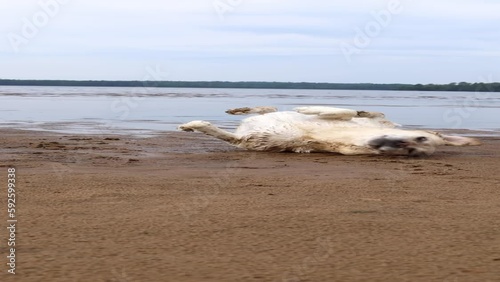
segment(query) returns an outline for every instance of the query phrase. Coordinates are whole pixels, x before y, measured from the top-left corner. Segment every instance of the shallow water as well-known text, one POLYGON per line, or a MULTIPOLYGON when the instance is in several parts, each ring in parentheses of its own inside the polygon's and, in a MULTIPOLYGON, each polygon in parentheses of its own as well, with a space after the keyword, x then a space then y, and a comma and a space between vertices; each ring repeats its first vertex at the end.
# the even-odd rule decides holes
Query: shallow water
POLYGON ((225 115, 224 111, 229 108, 264 105, 276 106, 281 110, 291 110, 295 107, 306 105, 322 105, 351 108, 358 110, 377 111, 384 112, 390 120, 411 128, 462 129, 475 131, 477 135, 500 135, 500 93, 448 92, 374 91, 340 90, 292 90, 246 89, 140 88, 77 87, 0 87, 0 127, 55 131, 68 133, 103 134, 111 133, 149 135, 157 132, 174 130, 178 124, 194 120, 207 120, 226 128, 234 128, 242 117, 225 115))

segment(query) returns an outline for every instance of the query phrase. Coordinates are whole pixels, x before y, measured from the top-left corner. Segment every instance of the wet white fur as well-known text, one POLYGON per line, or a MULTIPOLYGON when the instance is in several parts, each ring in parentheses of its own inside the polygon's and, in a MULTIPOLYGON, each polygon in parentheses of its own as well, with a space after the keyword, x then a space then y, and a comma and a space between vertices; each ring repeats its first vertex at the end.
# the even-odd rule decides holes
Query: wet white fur
MULTIPOLYGON (((437 146, 444 145, 454 145, 458 146, 479 144, 476 140, 470 138, 453 136, 447 136, 434 132, 418 130, 405 130, 396 128, 397 125, 385 119, 382 113, 366 113, 365 117, 360 117, 359 112, 353 110, 325 107, 301 107, 293 111, 275 112, 249 117, 243 120, 234 133, 224 131, 205 121, 193 121, 180 126, 181 131, 199 131, 230 143, 238 147, 251 150, 266 151, 290 151, 303 153, 314 152, 334 152, 347 155, 366 154, 379 154, 385 152, 387 148, 375 148, 369 145, 371 140, 382 137, 402 139, 408 142, 409 147, 420 154, 432 154, 437 146), (426 141, 417 144, 414 140, 419 137, 426 137, 426 141)), ((405 152, 406 148, 399 151, 405 152)))

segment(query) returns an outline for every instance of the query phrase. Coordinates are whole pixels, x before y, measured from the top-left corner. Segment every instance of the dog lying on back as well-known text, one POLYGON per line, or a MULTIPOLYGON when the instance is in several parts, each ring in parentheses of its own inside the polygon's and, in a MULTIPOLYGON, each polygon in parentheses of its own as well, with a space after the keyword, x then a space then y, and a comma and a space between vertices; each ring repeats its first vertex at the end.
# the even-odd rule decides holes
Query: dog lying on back
POLYGON ((178 126, 182 131, 198 131, 222 140, 241 148, 259 151, 276 151, 281 152, 288 151, 300 153, 321 152, 331 152, 349 155, 396 153, 415 155, 430 155, 435 152, 436 147, 444 145, 460 146, 481 145, 478 140, 466 137, 444 135, 433 131, 417 130, 407 130, 396 128, 398 125, 386 119, 384 114, 377 112, 356 111, 348 109, 318 106, 298 107, 293 111, 286 111, 280 112, 273 107, 237 108, 225 112, 235 115, 258 114, 244 119, 234 133, 223 130, 205 121, 194 121, 178 126))

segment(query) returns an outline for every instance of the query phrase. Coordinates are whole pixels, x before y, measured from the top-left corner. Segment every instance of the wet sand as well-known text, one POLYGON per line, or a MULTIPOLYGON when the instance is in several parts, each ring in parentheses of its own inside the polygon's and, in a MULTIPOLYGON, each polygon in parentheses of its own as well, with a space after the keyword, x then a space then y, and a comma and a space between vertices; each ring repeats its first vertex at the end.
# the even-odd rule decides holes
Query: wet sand
POLYGON ((2 129, 0 136, 1 213, 2 222, 0 231, 1 281, 448 281, 498 281, 500 276, 500 138, 483 138, 484 145, 479 147, 443 147, 432 157, 412 158, 401 156, 345 156, 326 154, 260 153, 243 151, 199 134, 187 133, 166 133, 150 138, 136 138, 128 136, 86 136, 2 129), (16 276, 7 275, 6 185, 7 168, 10 164, 17 168, 17 197, 18 219, 16 276))

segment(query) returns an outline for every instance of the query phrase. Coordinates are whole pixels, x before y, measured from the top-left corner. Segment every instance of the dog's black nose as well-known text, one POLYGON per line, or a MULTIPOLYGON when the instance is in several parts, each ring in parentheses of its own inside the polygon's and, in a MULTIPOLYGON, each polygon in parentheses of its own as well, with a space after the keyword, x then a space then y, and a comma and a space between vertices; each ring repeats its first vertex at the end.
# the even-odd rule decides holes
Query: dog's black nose
POLYGON ((426 141, 429 139, 426 137, 423 136, 415 138, 415 141, 419 143, 421 143, 426 141))
POLYGON ((390 149, 395 150, 393 149, 398 149, 407 147, 409 144, 406 140, 402 138, 383 136, 381 136, 381 137, 373 139, 369 141, 368 145, 372 147, 372 148, 385 150, 390 149))

